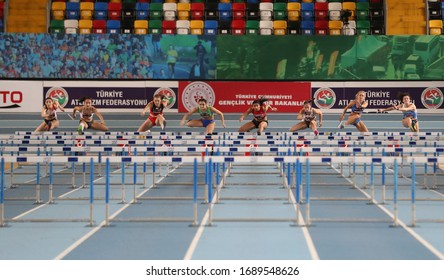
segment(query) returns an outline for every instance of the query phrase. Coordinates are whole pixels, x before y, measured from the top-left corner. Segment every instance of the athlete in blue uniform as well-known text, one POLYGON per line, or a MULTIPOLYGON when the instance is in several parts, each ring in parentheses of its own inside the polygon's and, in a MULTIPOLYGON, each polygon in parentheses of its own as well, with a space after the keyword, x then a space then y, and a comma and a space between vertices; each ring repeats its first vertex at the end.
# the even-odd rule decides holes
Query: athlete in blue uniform
POLYGON ((409 93, 399 93, 398 97, 400 104, 392 106, 388 108, 384 109, 380 109, 377 111, 382 112, 384 112, 393 110, 397 110, 402 112, 402 123, 404 127, 409 128, 413 132, 419 132, 419 126, 417 114, 417 110, 415 105, 412 101, 410 96, 409 93))
POLYGON ((197 112, 200 114, 201 119, 195 120, 190 120, 186 123, 188 127, 206 127, 206 134, 212 134, 214 130, 215 126, 214 113, 218 114, 221 118, 222 125, 225 129, 225 126, 224 116, 222 112, 212 106, 209 106, 206 99, 202 98, 198 100, 198 106, 184 115, 181 121, 181 125, 184 125, 188 117, 197 112))
POLYGON ((344 108, 343 112, 340 117, 339 120, 341 122, 339 127, 342 129, 346 126, 349 125, 353 125, 361 132, 368 132, 368 130, 366 126, 361 119, 361 114, 368 105, 368 103, 365 99, 366 95, 365 91, 359 91, 355 96, 355 100, 353 100, 344 108), (348 109, 351 109, 351 112, 346 122, 344 124, 343 121, 344 117, 348 109))

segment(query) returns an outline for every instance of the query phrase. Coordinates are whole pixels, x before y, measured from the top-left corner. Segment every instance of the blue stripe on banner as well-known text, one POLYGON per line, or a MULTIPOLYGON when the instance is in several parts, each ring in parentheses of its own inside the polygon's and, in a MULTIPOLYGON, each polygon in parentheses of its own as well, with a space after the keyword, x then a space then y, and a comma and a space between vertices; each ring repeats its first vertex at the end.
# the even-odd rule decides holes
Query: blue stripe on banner
POLYGON ((29 144, 29 140, 24 140, 23 139, 22 144, 29 144))
POLYGON ((361 152, 361 148, 353 148, 353 152, 361 152))
POLYGON ((132 160, 132 158, 130 157, 122 157, 122 162, 131 162, 132 160))
POLYGON ((224 162, 234 162, 234 158, 232 157, 225 157, 224 160, 224 162))
POLYGON ((335 138, 335 136, 328 136, 328 140, 334 140, 335 138))
POLYGON ((311 143, 311 141, 307 140, 303 142, 305 146, 306 145, 310 145, 311 143))
POLYGON ((425 136, 421 136, 420 139, 421 140, 426 140, 426 137, 425 136))
POLYGON ((275 141, 267 141, 267 144, 270 145, 275 145, 275 141))
POLYGON ((65 143, 65 141, 63 140, 58 140, 57 143, 59 145, 64 145, 65 143))
POLYGON ((356 139, 360 140, 364 140, 364 136, 358 136, 358 138, 356 139))
POLYGON ((427 162, 432 163, 436 163, 437 162, 437 158, 429 158, 428 157, 427 162))
POLYGON ((403 152, 403 148, 395 148, 395 152, 403 152))
POLYGON ((196 148, 194 147, 189 147, 188 146, 187 151, 196 151, 196 148))
POLYGON ((267 139, 273 139, 274 137, 275 136, 269 135, 267 135, 267 139))
POLYGON ((92 135, 86 135, 85 139, 92 139, 92 135))
POLYGON ((375 163, 381 163, 382 161, 382 159, 380 158, 372 158, 372 162, 375 163))
POLYGON ((164 143, 166 145, 171 145, 172 141, 171 143, 171 140, 165 140, 164 143))
POLYGON ((278 152, 278 148, 276 147, 271 147, 270 150, 270 152, 278 152))
POLYGON ((321 162, 331 162, 331 158, 323 158, 322 157, 321 162))
POLYGON ((201 140, 199 140, 198 143, 198 145, 204 145, 205 143, 205 141, 201 140))
POLYGON ((116 139, 122 139, 124 137, 121 135, 117 135, 116 139))
POLYGON ((128 143, 130 145, 135 145, 136 143, 136 141, 134 140, 129 140, 128 143))
POLYGON ((100 140, 94 140, 93 144, 94 143, 96 145, 101 145, 102 141, 100 140))
POLYGON ((321 150, 321 148, 313 148, 312 151, 315 152, 320 152, 321 150))
POLYGON ((345 141, 338 141, 338 145, 345 145, 345 141))
POLYGON ((282 157, 278 157, 273 160, 276 162, 283 162, 284 160, 284 158, 282 157))
POLYGON ((236 145, 240 145, 240 142, 242 141, 238 141, 237 140, 233 141, 233 144, 236 145))
POLYGON ((229 151, 233 152, 238 151, 238 148, 235 148, 231 147, 230 146, 229 151))
POLYGON ((147 150, 147 152, 154 152, 155 150, 155 148, 153 147, 148 147, 147 150))
POLYGON ((426 135, 432 135, 432 133, 430 132, 426 132, 426 135))
POLYGON ((411 141, 410 140, 409 145, 416 145, 416 141, 411 141))
POLYGON ((27 162, 27 157, 17 157, 17 162, 27 162))
POLYGON ((62 151, 67 152, 67 151, 71 151, 71 147, 63 147, 62 151))
POLYGON ((172 160, 172 162, 182 162, 182 158, 180 157, 173 157, 172 160))
POLYGON ((352 133, 350 132, 346 132, 346 135, 352 135, 352 133))
POLYGON ((62 139, 62 136, 58 135, 57 136, 56 134, 55 139, 62 139))
POLYGON ((437 147, 436 152, 440 153, 438 152, 444 152, 444 148, 438 148, 437 147))
POLYGON ((78 162, 78 157, 68 157, 68 162, 78 162))
POLYGON ((180 135, 176 135, 176 139, 179 139, 180 140, 184 138, 180 135))
POLYGON ((382 145, 382 141, 375 141, 375 145, 382 145))
POLYGON ((29 149, 26 147, 19 147, 19 151, 26 151, 29 149))
POLYGON ((104 151, 107 152, 111 152, 112 151, 112 147, 104 147, 104 151))
POLYGON ((23 139, 30 139, 31 137, 32 136, 26 135, 25 135, 23 139))

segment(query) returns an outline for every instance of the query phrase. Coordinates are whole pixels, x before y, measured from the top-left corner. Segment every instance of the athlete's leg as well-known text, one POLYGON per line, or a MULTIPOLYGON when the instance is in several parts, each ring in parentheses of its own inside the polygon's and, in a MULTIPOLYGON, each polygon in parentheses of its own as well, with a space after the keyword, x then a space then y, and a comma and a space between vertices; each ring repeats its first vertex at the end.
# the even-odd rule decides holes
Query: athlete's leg
POLYGON ((317 124, 316 120, 312 120, 310 123, 310 127, 313 131, 315 134, 316 135, 320 134, 319 133, 317 129, 317 124))
POLYGON ((253 122, 251 121, 247 123, 246 123, 239 128, 238 132, 246 132, 250 130, 255 128, 255 126, 253 122))
POLYGON ((190 127, 203 127, 203 123, 202 120, 191 120, 187 122, 187 126, 190 127))
POLYGON ((144 123, 141 124, 137 131, 140 132, 144 132, 152 128, 153 126, 153 122, 152 124, 151 120, 147 119, 144 123))
POLYGON ((160 126, 162 130, 165 130, 166 125, 166 121, 164 117, 161 115, 157 115, 156 121, 156 125, 160 126))
POLYGON ((206 134, 209 135, 207 134, 212 134, 214 130, 215 126, 215 122, 213 122, 209 123, 206 127, 206 134))
POLYGON ((38 132, 47 131, 47 126, 45 122, 42 122, 35 130, 35 132, 38 132))
POLYGON ((356 129, 357 127, 358 131, 363 132, 369 132, 366 126, 363 122, 364 121, 360 121, 357 125, 356 123, 356 129))
POLYGON ((294 132, 299 130, 306 129, 307 127, 306 123, 303 121, 301 122, 300 122, 292 126, 289 130, 290 132, 294 132))
POLYGON ((59 127, 59 121, 57 120, 53 120, 49 129, 50 130, 55 129, 59 127))
POLYGON ((260 134, 268 127, 268 123, 265 121, 263 121, 259 124, 258 131, 257 133, 260 134))
POLYGON ((108 127, 105 124, 97 122, 93 122, 91 126, 92 129, 103 131, 108 131, 108 127))

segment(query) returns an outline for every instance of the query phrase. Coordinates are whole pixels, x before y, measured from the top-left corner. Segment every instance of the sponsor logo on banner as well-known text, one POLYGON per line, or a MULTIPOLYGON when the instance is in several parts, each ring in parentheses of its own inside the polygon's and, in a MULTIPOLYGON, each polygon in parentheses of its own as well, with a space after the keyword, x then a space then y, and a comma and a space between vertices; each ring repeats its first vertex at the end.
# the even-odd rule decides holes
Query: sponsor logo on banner
POLYGON ((166 109, 170 109, 176 102, 176 95, 174 91, 170 88, 167 88, 164 87, 157 89, 154 94, 154 95, 159 94, 163 95, 168 101, 168 105, 167 105, 166 109))
POLYGON ((209 106, 213 106, 215 102, 215 93, 213 89, 209 84, 202 82, 193 82, 188 85, 185 88, 182 95, 182 102, 186 110, 190 111, 198 106, 198 100, 202 98, 206 99, 209 106))
POLYGON ((422 93, 421 97, 421 101, 425 108, 430 109, 439 109, 443 102, 443 94, 441 90, 437 88, 426 88, 422 93))
POLYGON ((11 109, 18 108, 22 107, 20 105, 23 101, 23 94, 21 91, 15 90, 10 91, 8 90, 0 90, 0 108, 3 109, 11 109))
POLYGON ((328 88, 320 88, 314 93, 313 97, 315 105, 320 109, 329 109, 333 107, 335 105, 336 101, 336 95, 334 91, 332 89, 328 88))
POLYGON ((64 107, 68 104, 69 98, 68 92, 63 88, 61 87, 52 87, 46 92, 45 97, 45 98, 49 98, 48 97, 54 100, 57 100, 59 104, 63 107, 64 107))

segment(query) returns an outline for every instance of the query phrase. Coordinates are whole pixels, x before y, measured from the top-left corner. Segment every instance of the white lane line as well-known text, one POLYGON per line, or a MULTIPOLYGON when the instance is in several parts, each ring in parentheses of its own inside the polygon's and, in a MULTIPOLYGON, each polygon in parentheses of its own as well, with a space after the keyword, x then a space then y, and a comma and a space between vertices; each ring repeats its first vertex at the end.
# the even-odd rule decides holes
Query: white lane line
MULTIPOLYGON (((99 225, 80 238, 75 242, 68 247, 58 255, 53 259, 55 260, 61 260, 84 242, 90 237, 105 226, 106 224, 106 220, 103 220, 99 225)), ((134 200, 135 199, 133 199, 120 208, 115 211, 109 218, 112 219, 118 215, 131 205, 134 200)), ((138 194, 136 198, 138 198, 142 196, 151 189, 152 189, 153 185, 151 185, 146 189, 139 194, 138 194)), ((160 177, 156 182, 156 184, 161 182, 162 180, 166 178, 167 177, 160 177)), ((171 173, 178 169, 179 166, 171 170, 170 173, 171 173)))
MULTIPOLYGON (((194 253, 197 247, 199 241, 206 227, 209 217, 209 210, 207 210, 191 243, 183 259, 186 260, 191 260, 194 253)), ((312 259, 315 260, 319 260, 319 256, 315 247, 312 239, 306 226, 305 227, 305 222, 302 216, 301 212, 295 214, 299 215, 299 221, 301 221, 302 231, 305 239, 312 259)), ((295 198, 292 192, 291 199, 293 203, 296 212, 295 198)), ((227 177, 230 170, 231 169, 227 169, 223 177, 227 177)), ((213 201, 216 199, 217 193, 213 194, 213 201)), ((212 211, 213 210, 214 204, 210 205, 212 211)), ((222 180, 218 187, 219 189, 223 182, 222 180)))
MULTIPOLYGON (((444 260, 444 254, 442 253, 431 244, 423 238, 417 233, 398 218, 397 222, 402 228, 410 234, 419 242, 437 257, 442 260, 444 260)), ((394 219, 394 215, 392 214, 390 210, 380 204, 374 204, 378 207, 392 219, 394 219)), ((368 198, 370 199, 372 197, 359 187, 355 187, 368 198)), ((349 178, 343 177, 353 185, 354 183, 349 178)), ((338 172, 338 174, 341 174, 339 170, 332 166, 332 168, 338 172)))

